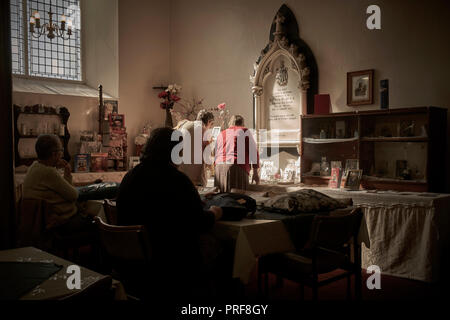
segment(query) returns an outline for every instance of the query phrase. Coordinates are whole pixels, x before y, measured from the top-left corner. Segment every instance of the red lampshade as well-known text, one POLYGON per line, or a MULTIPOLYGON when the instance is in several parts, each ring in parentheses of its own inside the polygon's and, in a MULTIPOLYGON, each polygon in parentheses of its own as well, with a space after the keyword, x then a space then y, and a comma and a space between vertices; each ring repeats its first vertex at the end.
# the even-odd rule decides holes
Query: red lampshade
POLYGON ((328 94, 316 94, 314 98, 314 114, 330 114, 331 108, 331 104, 330 95, 328 94))

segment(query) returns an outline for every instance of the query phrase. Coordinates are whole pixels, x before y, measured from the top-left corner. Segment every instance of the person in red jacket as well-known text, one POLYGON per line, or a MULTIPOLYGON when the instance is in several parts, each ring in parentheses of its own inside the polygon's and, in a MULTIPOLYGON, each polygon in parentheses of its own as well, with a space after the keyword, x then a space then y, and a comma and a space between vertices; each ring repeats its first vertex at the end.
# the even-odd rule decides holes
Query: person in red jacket
POLYGON ((259 184, 259 175, 258 171, 259 165, 259 156, 256 144, 250 130, 244 126, 244 118, 239 115, 233 115, 229 123, 229 128, 221 132, 217 139, 215 158, 215 186, 219 188, 221 192, 230 192, 232 188, 244 190, 248 189, 250 171, 253 168, 252 182, 259 184))

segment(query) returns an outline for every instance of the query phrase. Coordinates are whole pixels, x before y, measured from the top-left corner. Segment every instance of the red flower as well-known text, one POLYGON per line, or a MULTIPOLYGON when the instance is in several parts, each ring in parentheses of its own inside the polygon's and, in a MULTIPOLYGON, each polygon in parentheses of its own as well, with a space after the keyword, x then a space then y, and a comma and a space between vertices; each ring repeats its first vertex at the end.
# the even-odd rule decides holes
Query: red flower
POLYGON ((172 101, 176 102, 180 100, 182 98, 179 98, 179 97, 175 95, 171 95, 170 98, 172 101))
POLYGON ((166 98, 168 96, 168 92, 164 91, 160 93, 159 93, 158 97, 161 98, 166 98))
POLYGON ((222 110, 224 110, 226 106, 226 104, 224 103, 222 103, 218 105, 217 108, 217 109, 222 110))

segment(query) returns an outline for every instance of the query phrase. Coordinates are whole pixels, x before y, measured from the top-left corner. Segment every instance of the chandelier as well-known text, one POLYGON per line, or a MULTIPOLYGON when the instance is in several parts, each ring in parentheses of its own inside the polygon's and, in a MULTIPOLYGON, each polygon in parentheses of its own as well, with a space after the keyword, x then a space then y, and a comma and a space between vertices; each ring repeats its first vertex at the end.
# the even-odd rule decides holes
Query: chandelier
POLYGON ((58 36, 64 40, 68 40, 72 34, 72 19, 67 19, 65 15, 62 15, 61 18, 60 26, 53 22, 52 14, 51 9, 48 13, 49 17, 49 22, 44 24, 41 27, 40 19, 40 15, 38 11, 35 11, 33 15, 30 18, 30 23, 29 21, 31 35, 35 38, 38 38, 43 35, 47 33, 47 37, 51 40, 58 36), (67 28, 65 27, 67 23, 67 28))

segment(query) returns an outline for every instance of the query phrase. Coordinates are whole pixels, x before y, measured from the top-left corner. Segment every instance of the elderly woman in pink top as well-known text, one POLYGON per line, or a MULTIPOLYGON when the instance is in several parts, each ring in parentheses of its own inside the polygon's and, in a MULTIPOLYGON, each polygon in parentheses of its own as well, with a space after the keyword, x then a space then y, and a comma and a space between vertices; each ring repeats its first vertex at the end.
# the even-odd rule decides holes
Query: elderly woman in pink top
POLYGON ((259 164, 259 156, 256 144, 250 131, 244 125, 244 118, 239 115, 233 115, 229 123, 229 128, 221 132, 217 139, 215 158, 215 186, 219 188, 221 192, 230 192, 232 188, 244 190, 248 189, 250 171, 253 169, 252 181, 259 183, 259 176, 258 172, 259 164))

